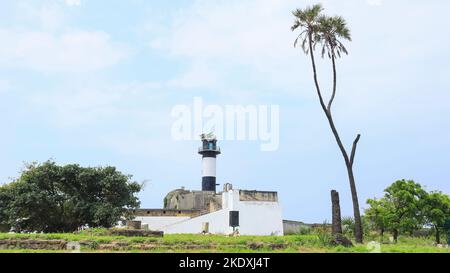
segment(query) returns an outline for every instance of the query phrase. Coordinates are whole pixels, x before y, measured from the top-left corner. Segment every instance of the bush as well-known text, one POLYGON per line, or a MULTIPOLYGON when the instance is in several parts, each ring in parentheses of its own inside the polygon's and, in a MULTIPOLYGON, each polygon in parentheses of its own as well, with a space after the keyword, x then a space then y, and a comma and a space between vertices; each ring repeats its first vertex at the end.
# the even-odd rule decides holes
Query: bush
POLYGON ((331 246, 332 238, 333 240, 331 233, 325 231, 321 231, 317 233, 319 245, 325 247, 331 246))
POLYGON ((331 243, 333 238, 328 224, 327 221, 323 221, 325 222, 320 226, 314 228, 314 232, 317 236, 319 245, 325 247, 331 246, 331 243))
POLYGON ((353 238, 354 237, 354 233, 355 223, 353 218, 351 217, 343 217, 341 222, 342 224, 342 229, 343 233, 345 236, 353 238))
POLYGON ((5 224, 0 224, 0 233, 6 233, 10 231, 11 227, 9 225, 5 224))
POLYGON ((301 226, 299 229, 299 234, 302 235, 308 235, 313 234, 313 232, 312 228, 311 228, 307 226, 301 226))

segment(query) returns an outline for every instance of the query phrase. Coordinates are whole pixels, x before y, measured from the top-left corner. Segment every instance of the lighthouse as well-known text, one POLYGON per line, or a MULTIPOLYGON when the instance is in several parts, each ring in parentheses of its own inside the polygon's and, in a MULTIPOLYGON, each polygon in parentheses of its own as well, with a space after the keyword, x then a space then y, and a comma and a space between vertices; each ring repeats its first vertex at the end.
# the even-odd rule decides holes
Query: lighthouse
MULTIPOLYGON (((186 190, 184 187, 170 191, 164 198, 164 207, 160 209, 150 209, 144 208, 133 210, 134 220, 149 226, 154 230, 159 230, 167 234, 236 234, 237 227, 240 235, 255 236, 282 236, 284 232, 284 225, 281 206, 278 200, 278 193, 274 191, 268 191, 246 190, 235 188, 229 183, 225 184, 222 191, 216 189, 216 158, 221 152, 217 144, 217 137, 211 133, 201 135, 202 143, 197 152, 202 156, 202 190, 186 190), (264 224, 261 224, 261 219, 264 219, 264 224)), ((305 224, 290 221, 285 224, 290 229, 298 231, 300 226, 305 224)))
POLYGON ((199 154, 202 155, 202 191, 216 192, 216 161, 217 155, 221 154, 220 149, 217 145, 217 140, 215 136, 211 133, 209 134, 201 134, 202 145, 199 149, 199 154))

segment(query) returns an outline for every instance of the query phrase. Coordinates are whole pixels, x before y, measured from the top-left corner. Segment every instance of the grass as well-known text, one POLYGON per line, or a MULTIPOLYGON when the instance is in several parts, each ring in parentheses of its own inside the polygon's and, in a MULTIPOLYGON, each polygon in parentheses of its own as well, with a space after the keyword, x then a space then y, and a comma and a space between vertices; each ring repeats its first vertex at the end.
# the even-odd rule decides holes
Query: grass
MULTIPOLYGON (((106 230, 92 230, 74 234, 67 233, 61 234, 12 234, 0 233, 0 240, 11 239, 18 239, 23 240, 36 239, 77 241, 82 244, 81 252, 139 252, 158 253, 165 252, 202 253, 206 252, 229 253, 349 253, 366 253, 371 251, 366 245, 356 245, 351 248, 331 246, 323 242, 319 235, 314 234, 304 235, 293 235, 277 237, 249 236, 231 237, 219 235, 174 235, 168 234, 161 238, 129 237, 108 235, 106 230)), ((381 252, 392 253, 450 253, 450 248, 440 248, 433 246, 433 238, 420 238, 400 237, 399 243, 395 244, 387 243, 381 244, 381 252)), ((58 251, 22 249, 0 249, 0 253, 38 253, 69 252, 64 250, 58 251)))

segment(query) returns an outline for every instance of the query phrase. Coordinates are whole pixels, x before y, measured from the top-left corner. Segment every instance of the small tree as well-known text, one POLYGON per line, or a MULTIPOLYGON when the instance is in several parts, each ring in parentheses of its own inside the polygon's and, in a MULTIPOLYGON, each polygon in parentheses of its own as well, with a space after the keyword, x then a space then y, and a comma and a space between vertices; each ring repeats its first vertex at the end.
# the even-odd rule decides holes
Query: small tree
POLYGON ((394 239, 397 242, 398 235, 400 231, 411 232, 416 229, 424 223, 424 219, 420 212, 423 199, 426 195, 426 191, 422 189, 421 185, 411 180, 398 180, 385 190, 385 200, 383 201, 387 210, 386 218, 386 222, 392 231, 394 239))
POLYGON ((432 192, 426 196, 423 202, 422 212, 426 220, 426 223, 434 228, 435 232, 435 239, 437 244, 440 244, 440 231, 443 227, 447 219, 450 219, 450 200, 449 196, 440 192, 432 192))
POLYGON ((395 242, 397 242, 399 233, 402 232, 412 232, 425 224, 425 220, 422 208, 427 194, 425 190, 423 190, 421 185, 411 180, 398 180, 386 189, 384 197, 378 201, 374 200, 368 200, 369 207, 366 211, 368 218, 372 220, 383 232, 386 229, 392 232, 395 242))
POLYGON ((379 200, 374 199, 370 199, 366 201, 368 202, 367 203, 370 207, 365 210, 365 216, 366 218, 369 222, 372 228, 379 231, 381 239, 383 242, 384 233, 386 229, 387 224, 386 221, 386 214, 387 212, 385 208, 385 204, 382 202, 385 202, 385 199, 379 200))

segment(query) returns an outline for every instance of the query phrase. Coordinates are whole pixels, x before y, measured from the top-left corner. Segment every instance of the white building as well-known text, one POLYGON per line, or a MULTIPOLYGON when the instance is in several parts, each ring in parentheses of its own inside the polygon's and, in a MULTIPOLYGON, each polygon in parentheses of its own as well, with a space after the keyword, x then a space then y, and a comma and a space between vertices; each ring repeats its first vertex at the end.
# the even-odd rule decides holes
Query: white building
POLYGON ((164 199, 164 209, 140 209, 135 211, 136 221, 141 221, 142 225, 147 226, 151 230, 160 230, 167 234, 197 234, 201 233, 224 234, 231 234, 236 230, 242 235, 279 236, 283 235, 283 228, 282 211, 277 192, 252 191, 233 189, 231 184, 225 184, 222 192, 216 194, 216 157, 221 153, 215 137, 210 135, 203 135, 202 140, 202 147, 198 150, 202 157, 202 191, 188 191, 181 189, 170 192, 164 199))
POLYGON ((254 235, 267 236, 274 235, 278 236, 283 234, 282 210, 278 200, 276 192, 269 192, 247 191, 232 189, 227 190, 229 191, 221 193, 222 204, 220 209, 213 211, 189 210, 178 210, 174 209, 160 210, 138 210, 136 220, 141 221, 143 225, 148 225, 149 229, 154 230, 160 230, 167 234, 198 234, 204 232, 205 225, 209 226, 208 232, 214 234, 229 234, 233 233, 233 228, 230 224, 230 212, 238 212, 238 220, 239 224, 236 228, 240 235, 254 235))

